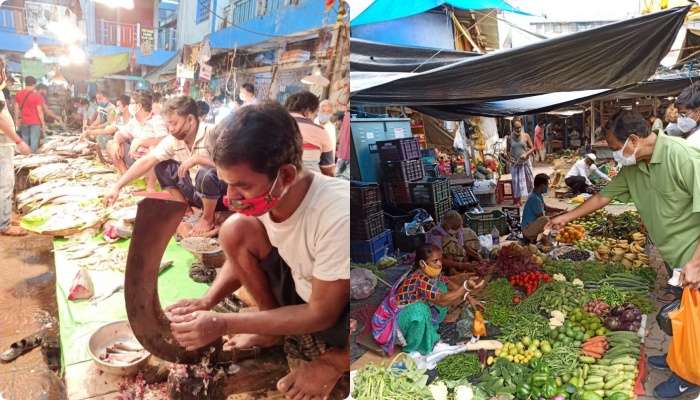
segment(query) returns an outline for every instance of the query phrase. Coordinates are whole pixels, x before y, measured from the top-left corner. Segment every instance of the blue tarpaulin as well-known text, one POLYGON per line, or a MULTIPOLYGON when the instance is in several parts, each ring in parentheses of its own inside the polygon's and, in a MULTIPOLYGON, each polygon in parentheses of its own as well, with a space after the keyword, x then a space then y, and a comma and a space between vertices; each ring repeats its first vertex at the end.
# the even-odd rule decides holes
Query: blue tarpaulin
POLYGON ((351 27, 367 24, 389 21, 420 14, 443 5, 448 5, 458 9, 472 10, 495 9, 526 15, 532 15, 513 7, 504 0, 416 0, 409 2, 397 0, 375 0, 371 5, 351 21, 351 27))
MULTIPOLYGON (((0 31, 0 51, 25 53, 27 51, 33 46, 33 37, 28 35, 20 34, 14 32, 0 31)), ((51 38, 41 37, 37 37, 37 43, 40 45, 51 45, 60 44, 60 42, 51 38)))

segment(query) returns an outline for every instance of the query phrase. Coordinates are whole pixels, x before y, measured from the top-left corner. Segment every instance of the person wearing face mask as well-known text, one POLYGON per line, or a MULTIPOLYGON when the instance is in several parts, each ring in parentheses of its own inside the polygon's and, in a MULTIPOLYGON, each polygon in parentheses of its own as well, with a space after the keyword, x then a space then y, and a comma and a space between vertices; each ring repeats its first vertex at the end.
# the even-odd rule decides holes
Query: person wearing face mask
POLYGON ((327 398, 343 375, 346 382, 349 365, 349 347, 348 336, 350 280, 349 220, 349 182, 325 176, 305 169, 302 162, 303 144, 298 124, 285 108, 273 101, 242 107, 215 127, 214 159, 219 176, 227 185, 227 205, 235 214, 227 219, 221 227, 219 239, 227 260, 204 298, 184 300, 166 309, 175 339, 188 349, 200 348, 225 334, 232 335, 229 344, 236 348, 266 347, 283 343, 291 372, 278 382, 277 387, 288 399, 327 398), (208 310, 240 287, 244 287, 255 300, 259 311, 240 313, 215 313, 208 310))
MULTIPOLYGON (((599 194, 593 196, 577 208, 550 221, 549 228, 561 229, 569 222, 589 214, 607 205, 614 199, 623 203, 634 202, 651 239, 655 244, 665 262, 674 267, 682 268, 682 282, 685 287, 700 289, 700 149, 687 145, 684 139, 652 133, 648 124, 640 114, 632 111, 622 111, 613 121, 607 132, 607 140, 615 159, 623 168, 599 194)), ((668 380, 655 387, 654 394, 656 398, 669 399, 698 392, 699 388, 672 373, 668 380)), ((669 370, 666 355, 648 357, 648 363, 656 368, 669 370)))
MULTIPOLYGON (((152 113, 152 98, 149 92, 140 92, 135 95, 132 103, 128 105, 128 113, 134 117, 117 132, 108 147, 108 152, 113 163, 120 173, 124 174, 130 166, 156 146, 168 133, 163 118, 152 113)), ((156 190, 156 177, 153 170, 149 170, 146 176, 147 191, 152 192, 156 190)))
POLYGON ((675 131, 680 131, 680 136, 685 137, 688 143, 694 146, 700 146, 700 127, 697 122, 700 121, 700 84, 696 83, 682 90, 676 100, 676 105, 678 110, 678 114, 675 131))
POLYGON ((482 259, 479 254, 481 246, 478 237, 474 231, 469 228, 465 228, 462 216, 456 210, 450 210, 442 217, 442 222, 431 229, 426 236, 426 243, 442 249, 443 253, 443 266, 451 273, 463 272, 469 269, 468 261, 474 261, 482 259))
POLYGON ((534 187, 525 204, 522 215, 521 223, 523 238, 532 243, 537 242, 539 236, 544 230, 546 224, 550 221, 548 215, 564 212, 564 210, 547 206, 543 196, 548 191, 549 183, 549 176, 545 174, 538 174, 534 179, 534 187))
POLYGON ((577 161, 566 174, 565 179, 565 183, 572 191, 575 196, 582 193, 592 193, 592 183, 589 178, 593 174, 608 182, 611 180, 608 176, 599 170, 595 164, 596 158, 595 154, 589 153, 584 158, 577 161))
POLYGON ((95 98, 97 103, 96 108, 95 115, 91 124, 86 127, 87 129, 104 128, 115 122, 117 115, 117 110, 114 104, 113 105, 107 96, 107 92, 103 89, 98 89, 95 98))
POLYGON ((523 197, 527 197, 533 188, 533 179, 532 170, 529 161, 530 156, 535 150, 530 135, 523 131, 521 120, 515 120, 513 123, 513 132, 510 137, 508 143, 508 149, 512 164, 510 170, 512 178, 512 186, 514 205, 520 206, 523 197))
POLYGON ((285 106, 298 123, 302 135, 304 146, 303 160, 305 168, 313 171, 322 173, 329 176, 335 177, 335 152, 336 146, 327 133, 322 127, 314 123, 312 119, 319 109, 319 101, 316 95, 308 91, 303 91, 290 95, 285 102, 285 106))
POLYGON ((468 293, 468 283, 458 284, 443 275, 443 253, 440 247, 428 244, 417 249, 414 268, 402 276, 392 288, 374 313, 371 323, 373 336, 376 341, 388 355, 392 355, 397 344, 402 346, 402 351, 407 353, 416 352, 426 355, 431 353, 435 345, 440 339, 438 328, 447 315, 449 307, 466 301, 468 293))
POLYGON ((132 115, 129 110, 131 101, 131 98, 127 95, 122 95, 117 98, 116 104, 117 112, 117 116, 114 122, 103 128, 91 128, 84 130, 81 136, 81 140, 91 140, 96 141, 102 149, 107 149, 107 143, 115 134, 122 127, 127 125, 131 119, 132 115))
POLYGON ((317 125, 321 126, 326 130, 335 149, 337 146, 337 134, 336 125, 333 120, 333 107, 331 101, 326 99, 319 103, 319 110, 317 116, 314 121, 317 125))
MULTIPOLYGON (((179 96, 168 100, 162 111, 169 134, 147 153, 139 157, 121 177, 104 195, 104 205, 114 204, 122 187, 153 169, 161 187, 171 195, 174 200, 187 203, 202 210, 202 215, 189 232, 190 235, 214 235, 217 231, 215 221, 216 211, 226 211, 222 198, 226 192, 226 187, 217 176, 212 157, 210 142, 213 129, 212 125, 200 122, 196 103, 191 97, 179 96)), ((129 152, 134 150, 133 141, 129 148, 129 152)))

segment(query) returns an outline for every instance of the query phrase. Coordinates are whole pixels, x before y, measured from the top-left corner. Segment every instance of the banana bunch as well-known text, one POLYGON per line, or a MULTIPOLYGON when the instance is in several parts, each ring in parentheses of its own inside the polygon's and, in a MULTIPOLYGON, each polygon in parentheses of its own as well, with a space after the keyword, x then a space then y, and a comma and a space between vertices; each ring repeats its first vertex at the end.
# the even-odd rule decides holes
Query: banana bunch
POLYGON ((610 239, 607 245, 604 244, 598 247, 596 254, 597 258, 602 261, 611 261, 621 263, 629 268, 637 268, 649 264, 649 260, 644 248, 646 240, 646 235, 636 232, 631 236, 633 241, 623 240, 618 240, 610 239))

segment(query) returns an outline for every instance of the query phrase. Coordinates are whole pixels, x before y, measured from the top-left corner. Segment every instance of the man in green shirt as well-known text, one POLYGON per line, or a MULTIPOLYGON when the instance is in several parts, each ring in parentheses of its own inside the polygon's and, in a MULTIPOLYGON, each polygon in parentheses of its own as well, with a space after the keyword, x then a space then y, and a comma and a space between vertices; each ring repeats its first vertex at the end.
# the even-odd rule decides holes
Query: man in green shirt
MULTIPOLYGON (((657 246, 664 260, 672 266, 683 268, 683 285, 695 289, 700 289, 700 150, 690 146, 682 139, 653 133, 642 115, 631 111, 623 111, 614 120, 606 135, 606 139, 617 162, 623 166, 619 174, 599 193, 574 210, 551 220, 548 228, 561 229, 569 222, 606 206, 614 199, 625 203, 631 200, 636 206, 651 238, 657 246)), ((699 392, 698 387, 673 374, 671 378, 654 389, 655 398, 666 399, 675 398, 684 394, 699 392)), ((658 368, 669 369, 665 356, 648 357, 650 365, 658 368)))

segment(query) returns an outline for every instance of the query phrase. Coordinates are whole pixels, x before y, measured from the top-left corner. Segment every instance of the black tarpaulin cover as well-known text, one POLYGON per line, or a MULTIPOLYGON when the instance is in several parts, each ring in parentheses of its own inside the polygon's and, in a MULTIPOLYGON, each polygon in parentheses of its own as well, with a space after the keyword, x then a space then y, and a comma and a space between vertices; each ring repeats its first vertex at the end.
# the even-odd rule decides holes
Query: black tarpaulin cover
POLYGON ((429 48, 399 46, 353 38, 351 38, 350 51, 350 65, 351 71, 381 72, 421 72, 444 66, 464 59, 468 57, 479 56, 479 53, 444 50, 429 48))
POLYGON ((390 73, 380 72, 374 76, 366 71, 351 71, 352 101, 360 103, 388 104, 417 106, 456 105, 478 102, 510 99, 556 92, 620 88, 643 81, 654 73, 662 58, 667 54, 683 22, 689 6, 667 10, 540 42, 530 45, 471 58, 421 73, 390 73))

